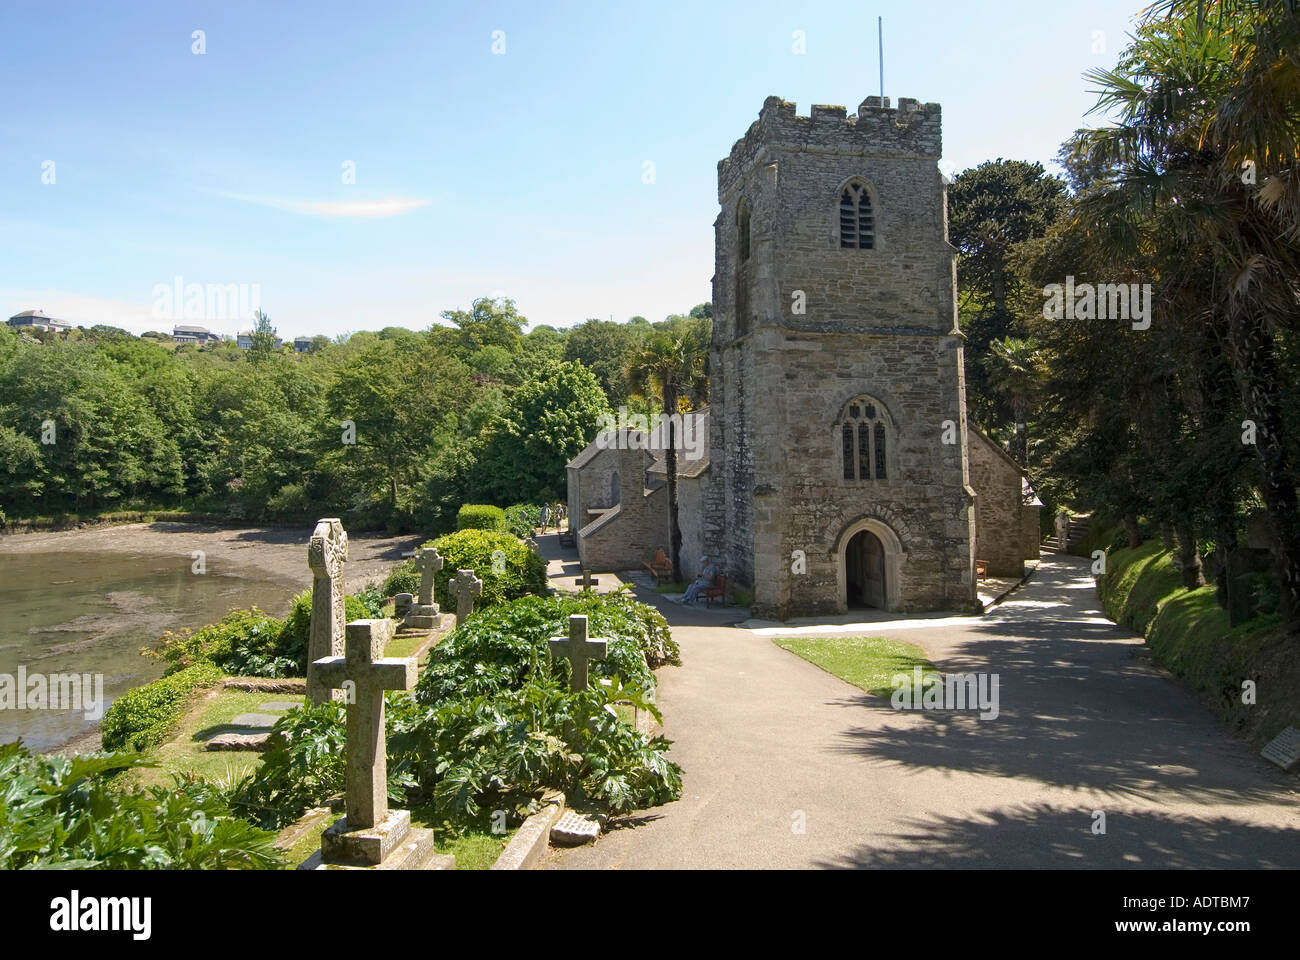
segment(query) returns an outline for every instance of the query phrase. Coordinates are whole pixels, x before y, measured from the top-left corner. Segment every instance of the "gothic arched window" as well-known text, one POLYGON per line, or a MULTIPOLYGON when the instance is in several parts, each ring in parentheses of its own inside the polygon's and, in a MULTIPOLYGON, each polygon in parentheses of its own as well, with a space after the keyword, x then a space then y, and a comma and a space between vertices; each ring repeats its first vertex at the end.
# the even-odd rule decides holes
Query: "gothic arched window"
POLYGON ((847 185, 842 193, 839 206, 840 248, 872 249, 874 245, 874 219, 870 196, 865 185, 855 182, 847 185))
POLYGON ((736 263, 734 268, 735 292, 734 306, 735 312, 735 333, 737 337, 747 335, 750 326, 749 305, 749 272, 748 263, 751 251, 750 205, 747 199, 743 198, 738 202, 736 218, 736 263))
POLYGON ((851 399, 845 407, 837 425, 842 453, 842 479, 853 481, 887 480, 887 440, 888 430, 883 409, 875 400, 865 395, 851 399))
POLYGON ((746 262, 750 256, 750 209, 748 201, 742 198, 738 206, 737 217, 737 245, 740 262, 746 262))

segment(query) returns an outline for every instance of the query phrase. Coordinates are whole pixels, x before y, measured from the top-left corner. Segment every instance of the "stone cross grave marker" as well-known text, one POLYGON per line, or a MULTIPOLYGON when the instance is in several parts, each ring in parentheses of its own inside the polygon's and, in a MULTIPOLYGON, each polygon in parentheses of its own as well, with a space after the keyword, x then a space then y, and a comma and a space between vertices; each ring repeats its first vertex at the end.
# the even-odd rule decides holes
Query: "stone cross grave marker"
POLYGON ((1289 771, 1300 759, 1300 731, 1293 727, 1288 726, 1266 745, 1261 752, 1261 756, 1276 764, 1285 771, 1289 771))
POLYGON ((456 577, 450 583, 451 592, 457 596, 457 602, 456 622, 458 627, 472 614, 474 605, 474 597, 480 596, 482 591, 482 581, 477 577, 473 569, 459 569, 456 577))
POLYGON ((418 598, 407 610, 403 625, 414 628, 431 629, 437 626, 440 606, 434 601, 435 575, 444 567, 444 561, 435 548, 421 548, 415 552, 416 566, 421 576, 418 598))
POLYGON ((567 638, 558 636, 549 638, 549 645, 553 656, 567 658, 571 666, 570 688, 572 692, 580 692, 586 690, 588 683, 588 661, 594 659, 606 659, 608 644, 606 639, 588 638, 588 616, 584 614, 576 614, 569 617, 569 634, 567 638))
POLYGON ((409 832, 409 812, 388 810, 384 694, 385 690, 410 690, 415 686, 417 675, 416 659, 376 658, 393 635, 392 620, 356 620, 347 624, 345 656, 324 658, 315 662, 319 682, 328 689, 346 688, 346 728, 345 819, 327 830, 321 839, 324 862, 358 862, 378 864, 409 832))
POLYGON ((435 575, 443 569, 444 561, 435 548, 421 548, 416 555, 416 567, 421 575, 419 594, 419 603, 426 606, 434 604, 435 575))
POLYGON ((318 521, 309 543, 308 560, 313 574, 312 603, 309 633, 307 691, 310 702, 317 704, 333 699, 331 692, 315 683, 314 665, 317 660, 343 654, 345 613, 343 569, 348 553, 348 539, 339 518, 325 518, 318 521))
POLYGON ((589 569, 583 565, 582 570, 582 575, 579 581, 583 590, 590 590, 600 582, 598 578, 591 577, 589 569))

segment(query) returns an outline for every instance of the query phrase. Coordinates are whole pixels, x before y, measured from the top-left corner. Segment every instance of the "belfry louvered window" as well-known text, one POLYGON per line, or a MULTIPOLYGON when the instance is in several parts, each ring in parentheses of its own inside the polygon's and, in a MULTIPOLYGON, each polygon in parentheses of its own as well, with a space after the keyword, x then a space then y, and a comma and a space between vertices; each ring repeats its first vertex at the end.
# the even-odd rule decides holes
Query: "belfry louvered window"
POLYGON ((853 399, 846 406, 838 425, 842 455, 842 479, 853 481, 887 480, 887 429, 882 410, 874 400, 866 396, 853 399))
POLYGON ((839 207, 840 248, 872 249, 874 245, 874 219, 870 197, 865 186, 860 184, 849 184, 842 194, 839 207))

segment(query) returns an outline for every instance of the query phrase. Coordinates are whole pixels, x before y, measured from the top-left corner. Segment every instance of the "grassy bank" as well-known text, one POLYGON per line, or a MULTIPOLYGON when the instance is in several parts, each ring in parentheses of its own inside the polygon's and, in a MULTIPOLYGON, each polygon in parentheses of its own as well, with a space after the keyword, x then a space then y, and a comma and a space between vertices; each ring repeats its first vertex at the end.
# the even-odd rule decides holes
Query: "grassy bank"
POLYGON ((1172 555, 1159 540, 1149 540, 1136 549, 1121 549, 1107 555, 1107 574, 1098 579, 1098 592, 1107 613, 1114 621, 1143 634, 1157 662, 1209 701, 1234 731, 1260 746, 1287 725, 1300 725, 1300 659, 1282 634, 1277 613, 1262 615, 1232 628, 1227 611, 1218 606, 1213 585, 1191 590, 1183 589, 1172 555), (1254 680, 1256 687, 1256 704, 1243 704, 1243 681, 1254 680))

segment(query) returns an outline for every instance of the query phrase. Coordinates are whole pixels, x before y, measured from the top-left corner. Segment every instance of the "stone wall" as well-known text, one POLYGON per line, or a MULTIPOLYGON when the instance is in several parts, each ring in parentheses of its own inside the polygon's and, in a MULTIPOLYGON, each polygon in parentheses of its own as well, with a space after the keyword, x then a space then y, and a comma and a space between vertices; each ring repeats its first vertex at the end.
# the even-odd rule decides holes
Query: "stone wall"
MULTIPOLYGON (((645 450, 602 450, 602 454, 615 454, 620 481, 620 500, 618 506, 578 531, 577 544, 581 562, 595 573, 640 568, 641 563, 654 555, 655 549, 667 549, 667 489, 663 487, 647 491, 645 487, 645 472, 653 459, 645 450)), ((614 471, 606 469, 603 476, 609 476, 614 471)))
POLYGON ((968 439, 970 484, 976 492, 976 560, 987 563, 987 575, 997 577, 1021 577, 1024 573, 1024 508, 1022 494, 1022 472, 1017 464, 991 440, 977 430, 970 428, 968 439))

